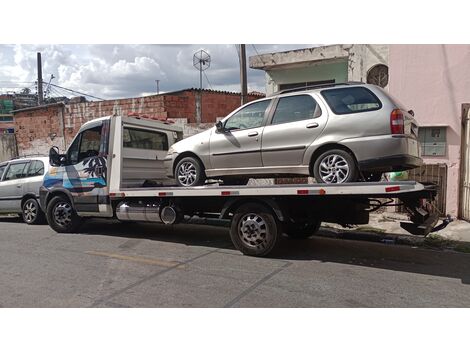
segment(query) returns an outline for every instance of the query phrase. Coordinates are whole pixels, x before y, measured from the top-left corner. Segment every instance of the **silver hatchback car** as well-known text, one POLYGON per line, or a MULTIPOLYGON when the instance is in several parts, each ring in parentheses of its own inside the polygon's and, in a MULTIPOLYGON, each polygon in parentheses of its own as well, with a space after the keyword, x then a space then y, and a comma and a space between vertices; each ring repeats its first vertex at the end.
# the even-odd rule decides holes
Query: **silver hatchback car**
POLYGON ((172 145, 165 160, 168 177, 174 177, 179 186, 194 186, 203 184, 207 178, 221 179, 227 184, 246 184, 249 178, 306 175, 313 176, 318 183, 336 183, 353 182, 358 180, 379 181, 383 172, 398 171, 414 168, 422 164, 417 138, 418 126, 412 111, 406 109, 382 89, 374 85, 358 83, 346 83, 290 90, 246 104, 233 112, 210 129, 172 145))
POLYGON ((27 224, 37 224, 45 222, 45 216, 39 205, 39 189, 43 182, 44 176, 49 168, 49 157, 32 157, 30 158, 22 158, 0 163, 0 214, 9 214, 13 213, 20 214, 27 224))

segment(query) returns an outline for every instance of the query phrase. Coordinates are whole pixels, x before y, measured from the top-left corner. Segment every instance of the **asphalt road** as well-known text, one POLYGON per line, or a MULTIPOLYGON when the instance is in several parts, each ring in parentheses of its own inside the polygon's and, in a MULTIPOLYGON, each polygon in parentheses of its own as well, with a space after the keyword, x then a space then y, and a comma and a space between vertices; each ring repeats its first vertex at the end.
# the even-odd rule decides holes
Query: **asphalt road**
POLYGON ((98 220, 90 221, 82 228, 80 234, 57 234, 47 226, 28 226, 15 219, 2 218, 0 222, 0 306, 7 307, 470 307, 470 254, 367 242, 316 237, 299 241, 284 239, 281 250, 273 258, 255 258, 242 255, 232 247, 227 229, 206 226, 180 225, 173 227, 149 224, 123 224, 118 222, 98 220))

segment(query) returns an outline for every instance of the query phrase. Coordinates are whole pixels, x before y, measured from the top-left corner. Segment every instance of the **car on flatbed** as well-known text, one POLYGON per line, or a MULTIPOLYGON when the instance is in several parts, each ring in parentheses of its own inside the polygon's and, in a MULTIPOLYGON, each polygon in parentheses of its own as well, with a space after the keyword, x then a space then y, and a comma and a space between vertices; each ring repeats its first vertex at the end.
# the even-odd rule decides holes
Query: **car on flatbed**
POLYGON ((0 214, 19 214, 27 224, 39 224, 45 222, 45 216, 39 205, 39 188, 42 186, 44 177, 49 168, 49 157, 25 157, 0 163, 0 214))
POLYGON ((173 178, 179 186, 196 186, 204 184, 207 179, 222 179, 226 185, 245 185, 249 178, 298 175, 311 176, 319 183, 345 183, 359 180, 378 181, 384 172, 408 170, 422 165, 417 139, 418 125, 411 110, 405 108, 380 87, 371 84, 353 83, 314 86, 283 91, 273 96, 251 102, 237 109, 208 130, 185 139, 171 146, 165 161, 168 176, 173 178))

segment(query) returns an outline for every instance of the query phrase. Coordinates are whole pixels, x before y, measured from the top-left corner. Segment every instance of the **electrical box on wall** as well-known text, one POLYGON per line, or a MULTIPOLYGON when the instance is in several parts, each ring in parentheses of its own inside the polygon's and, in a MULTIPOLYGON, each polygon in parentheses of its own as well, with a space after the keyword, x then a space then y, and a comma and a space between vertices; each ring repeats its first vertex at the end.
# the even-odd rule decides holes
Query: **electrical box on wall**
POLYGON ((421 149, 421 156, 446 156, 446 127, 420 127, 419 132, 419 138, 421 149))

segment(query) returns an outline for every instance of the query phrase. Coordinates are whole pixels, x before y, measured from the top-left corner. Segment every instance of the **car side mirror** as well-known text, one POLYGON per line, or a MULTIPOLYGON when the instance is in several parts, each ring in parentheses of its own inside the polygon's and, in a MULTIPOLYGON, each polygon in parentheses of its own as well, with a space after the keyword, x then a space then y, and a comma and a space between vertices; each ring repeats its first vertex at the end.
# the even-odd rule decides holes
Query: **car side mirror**
POLYGON ((217 121, 215 125, 217 132, 221 133, 225 133, 226 132, 223 124, 222 121, 217 121))

